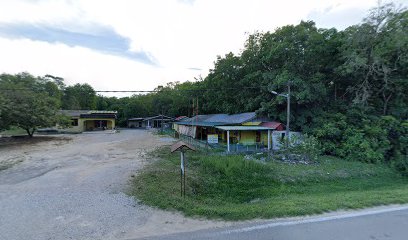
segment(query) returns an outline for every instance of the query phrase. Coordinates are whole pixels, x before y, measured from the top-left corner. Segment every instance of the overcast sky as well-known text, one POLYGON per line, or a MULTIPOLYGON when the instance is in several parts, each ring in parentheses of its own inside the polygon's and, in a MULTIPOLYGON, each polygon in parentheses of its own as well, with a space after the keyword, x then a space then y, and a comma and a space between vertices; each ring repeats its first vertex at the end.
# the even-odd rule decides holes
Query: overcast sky
MULTIPOLYGON (((200 76, 205 77, 213 65, 217 55, 223 55, 229 52, 239 53, 249 33, 256 31, 272 31, 278 27, 290 24, 297 24, 302 20, 314 20, 318 27, 343 29, 351 25, 359 23, 370 8, 377 6, 378 0, 150 0, 0 0, 0 72, 15 73, 26 71, 39 76, 47 74, 63 77, 69 85, 77 83, 89 83, 97 90, 150 90, 167 82, 193 80, 200 76)), ((408 0, 399 0, 395 2, 407 6, 408 0)))

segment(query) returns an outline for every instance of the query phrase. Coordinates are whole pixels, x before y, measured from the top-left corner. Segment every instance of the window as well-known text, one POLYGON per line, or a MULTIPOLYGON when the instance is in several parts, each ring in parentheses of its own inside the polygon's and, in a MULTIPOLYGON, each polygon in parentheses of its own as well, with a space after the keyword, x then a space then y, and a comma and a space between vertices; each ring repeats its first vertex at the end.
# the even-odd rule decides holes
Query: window
POLYGON ((261 132, 260 131, 256 131, 256 142, 261 142, 261 132))
POLYGON ((72 120, 71 124, 73 125, 71 126, 78 126, 78 119, 70 119, 72 120))

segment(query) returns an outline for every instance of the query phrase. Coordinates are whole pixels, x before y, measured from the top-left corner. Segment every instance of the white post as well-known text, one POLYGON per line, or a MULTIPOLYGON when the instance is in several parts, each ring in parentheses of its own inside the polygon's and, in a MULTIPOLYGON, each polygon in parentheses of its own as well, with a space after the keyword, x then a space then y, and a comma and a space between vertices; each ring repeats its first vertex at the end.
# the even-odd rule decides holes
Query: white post
POLYGON ((180 151, 181 155, 181 159, 180 166, 182 174, 183 176, 184 174, 184 152, 182 151, 180 151))
POLYGON ((227 147, 229 153, 230 151, 230 144, 229 133, 229 129, 227 132, 227 147))
POLYGON ((272 149, 271 148, 271 145, 270 140, 271 136, 269 135, 271 135, 271 131, 269 129, 268 132, 268 150, 272 149))

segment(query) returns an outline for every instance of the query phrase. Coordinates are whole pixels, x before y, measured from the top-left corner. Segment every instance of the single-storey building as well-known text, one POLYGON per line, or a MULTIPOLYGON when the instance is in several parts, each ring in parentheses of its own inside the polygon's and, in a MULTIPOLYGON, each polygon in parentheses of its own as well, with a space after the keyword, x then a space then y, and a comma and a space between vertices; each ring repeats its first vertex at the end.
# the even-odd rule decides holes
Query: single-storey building
POLYGON ((173 129, 179 134, 191 137, 199 140, 206 141, 210 144, 226 143, 228 151, 230 151, 230 145, 235 144, 237 149, 241 146, 255 146, 256 149, 261 148, 271 149, 272 145, 271 132, 277 130, 283 130, 285 126, 281 123, 272 121, 270 119, 263 117, 258 117, 255 112, 247 112, 249 113, 231 114, 221 114, 199 115, 173 123, 173 129))
POLYGON ((60 114, 67 116, 71 118, 71 127, 66 130, 73 132, 93 131, 96 130, 111 130, 115 129, 115 122, 117 118, 117 111, 107 111, 85 110, 60 110, 60 114))
POLYGON ((148 117, 142 117, 132 118, 128 119, 127 124, 129 128, 161 128, 163 122, 163 125, 173 121, 173 118, 168 116, 162 115, 156 115, 158 116, 148 117))
POLYGON ((144 124, 144 118, 130 118, 127 120, 127 124, 128 128, 146 128, 146 126, 144 124))

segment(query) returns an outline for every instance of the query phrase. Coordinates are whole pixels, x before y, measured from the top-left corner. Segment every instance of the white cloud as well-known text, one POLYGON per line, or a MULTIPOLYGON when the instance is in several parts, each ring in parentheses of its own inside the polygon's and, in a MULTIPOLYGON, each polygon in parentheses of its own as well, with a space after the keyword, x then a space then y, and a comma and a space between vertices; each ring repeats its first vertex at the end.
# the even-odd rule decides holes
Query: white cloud
POLYGON ((166 68, 158 68, 141 63, 118 57, 106 55, 81 47, 71 47, 61 44, 50 44, 42 42, 27 40, 9 40, 0 38, 0 51, 2 54, 2 64, 0 64, 0 72, 17 73, 22 71, 26 71, 36 75, 42 76, 48 74, 64 77, 67 84, 84 83, 88 83, 98 90, 150 90, 161 84, 163 85, 170 81, 191 79, 194 71, 185 71, 180 69, 166 68))
POLYGON ((278 27, 289 24, 296 24, 301 20, 314 19, 320 27, 337 27, 344 28, 351 24, 356 24, 365 14, 368 9, 377 5, 377 0, 356 1, 352 0, 307 0, 272 1, 268 0, 181 0, 145 0, 141 1, 127 0, 34 0, 3 0, 0 4, 0 23, 11 23, 20 22, 52 25, 67 30, 73 29, 77 32, 91 33, 97 30, 92 28, 93 23, 109 26, 122 36, 131 39, 131 50, 149 52, 157 59, 159 66, 155 67, 118 57, 100 53, 84 48, 24 40, 14 40, 0 39, 0 71, 9 72, 28 71, 39 75, 52 74, 66 78, 69 83, 88 82, 96 89, 152 89, 158 85, 170 81, 182 81, 192 79, 200 74, 205 76, 218 55, 223 55, 230 51, 237 53, 242 48, 248 33, 256 31, 272 31, 278 27), (200 67, 201 71, 187 69, 200 67))

